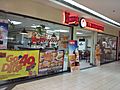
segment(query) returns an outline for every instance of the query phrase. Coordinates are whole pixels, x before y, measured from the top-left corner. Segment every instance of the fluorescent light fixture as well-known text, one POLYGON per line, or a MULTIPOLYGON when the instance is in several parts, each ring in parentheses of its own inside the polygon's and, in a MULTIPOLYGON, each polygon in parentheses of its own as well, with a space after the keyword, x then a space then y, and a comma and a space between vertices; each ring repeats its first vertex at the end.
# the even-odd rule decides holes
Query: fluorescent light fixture
MULTIPOLYGON (((31 26, 32 28, 41 27, 41 25, 37 25, 34 24, 31 26)), ((50 29, 50 27, 45 27, 45 29, 50 29)))
POLYGON ((50 27, 45 27, 45 29, 50 29, 50 27))
POLYGON ((15 38, 11 37, 6 37, 6 39, 13 40, 15 38))
POLYGON ((52 30, 48 30, 45 32, 50 33, 54 33, 56 31, 52 30))
POLYGON ((55 30, 55 32, 69 32, 69 30, 65 30, 59 29, 61 30, 55 30))
POLYGON ((15 25, 18 25, 22 23, 23 22, 15 21, 9 21, 15 25))
POLYGON ((38 25, 32 25, 31 27, 33 28, 40 27, 42 26, 38 25))
POLYGON ((78 32, 75 33, 78 34, 82 34, 84 33, 78 32))
POLYGON ((27 35, 27 33, 24 33, 20 32, 20 34, 27 35))
MULTIPOLYGON (((63 4, 64 7, 65 5, 68 6, 67 4, 65 4, 65 2, 71 5, 88 12, 89 13, 93 14, 95 16, 99 17, 101 19, 110 23, 117 26, 120 27, 120 23, 117 22, 97 12, 95 12, 94 10, 92 10, 74 1, 74 0, 49 0, 55 3, 62 5, 63 4), (63 3, 61 4, 61 3, 63 3)), ((75 9, 75 8, 74 8, 75 9)))

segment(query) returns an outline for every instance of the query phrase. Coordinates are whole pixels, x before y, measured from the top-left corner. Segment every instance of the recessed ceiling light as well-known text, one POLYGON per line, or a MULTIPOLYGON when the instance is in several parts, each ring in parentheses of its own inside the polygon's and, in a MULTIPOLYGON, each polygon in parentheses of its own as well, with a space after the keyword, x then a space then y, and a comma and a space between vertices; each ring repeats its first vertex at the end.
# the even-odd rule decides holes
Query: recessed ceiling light
POLYGON ((40 27, 42 26, 38 25, 32 25, 31 27, 33 28, 40 27))
POLYGON ((60 29, 61 30, 55 30, 55 32, 70 32, 68 30, 64 30, 60 29))
POLYGON ((45 27, 45 29, 50 29, 50 27, 45 27))
POLYGON ((84 33, 78 32, 75 34, 82 34, 84 33))
POLYGON ((50 33, 54 33, 56 31, 52 30, 48 30, 45 32, 50 33))

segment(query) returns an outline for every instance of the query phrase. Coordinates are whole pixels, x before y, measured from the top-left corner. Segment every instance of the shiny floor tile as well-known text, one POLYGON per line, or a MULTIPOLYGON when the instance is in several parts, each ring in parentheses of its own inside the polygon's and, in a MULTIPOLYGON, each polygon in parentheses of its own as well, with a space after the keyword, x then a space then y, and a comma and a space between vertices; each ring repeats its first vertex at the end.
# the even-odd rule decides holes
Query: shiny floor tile
POLYGON ((77 71, 72 73, 68 73, 61 75, 51 77, 39 80, 34 81, 21 84, 15 86, 12 90, 120 90, 120 62, 114 62, 109 64, 108 64, 97 67, 91 68, 85 70, 77 71))

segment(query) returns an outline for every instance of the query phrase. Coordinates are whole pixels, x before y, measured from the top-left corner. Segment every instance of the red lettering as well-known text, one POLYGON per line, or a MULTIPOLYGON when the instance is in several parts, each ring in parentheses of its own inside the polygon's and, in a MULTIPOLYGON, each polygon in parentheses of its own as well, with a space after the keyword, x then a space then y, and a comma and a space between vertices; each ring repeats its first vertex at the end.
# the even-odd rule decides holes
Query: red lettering
POLYGON ((88 22, 87 23, 87 27, 88 27, 100 30, 104 31, 104 27, 99 25, 88 22))
POLYGON ((26 54, 21 58, 20 63, 24 66, 26 66, 28 57, 28 54, 26 54))
POLYGON ((70 13, 69 12, 65 12, 65 23, 67 24, 71 24, 72 25, 73 24, 78 25, 79 23, 79 17, 78 16, 74 16, 70 15, 70 13))
POLYGON ((24 66, 28 66, 25 68, 30 69, 35 63, 35 58, 32 56, 28 57, 28 54, 26 54, 21 58, 20 63, 24 66))
POLYGON ((9 68, 9 64, 5 63, 6 64, 3 64, 1 72, 4 72, 8 70, 9 68))
POLYGON ((35 63, 35 58, 32 56, 30 56, 27 61, 28 66, 26 67, 28 68, 32 67, 35 63))
POLYGON ((65 23, 67 23, 68 25, 69 21, 69 17, 70 13, 66 12, 65 13, 65 23))

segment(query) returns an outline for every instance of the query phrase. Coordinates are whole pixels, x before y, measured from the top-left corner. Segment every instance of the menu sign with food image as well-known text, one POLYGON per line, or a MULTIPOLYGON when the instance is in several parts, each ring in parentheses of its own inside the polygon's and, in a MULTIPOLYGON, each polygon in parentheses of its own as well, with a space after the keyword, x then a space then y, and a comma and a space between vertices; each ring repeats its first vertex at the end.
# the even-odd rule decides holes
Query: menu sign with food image
POLYGON ((69 43, 68 48, 69 46, 69 63, 71 72, 75 71, 80 69, 79 58, 79 54, 78 50, 77 41, 75 40, 70 40, 69 43))
POLYGON ((39 75, 46 75, 53 72, 58 72, 62 70, 63 66, 64 52, 63 51, 59 51, 49 50, 51 51, 41 52, 40 53, 39 69, 39 75))
POLYGON ((1 18, 0 23, 0 49, 7 49, 7 40, 8 36, 7 38, 8 34, 8 21, 6 20, 2 20, 1 18))

